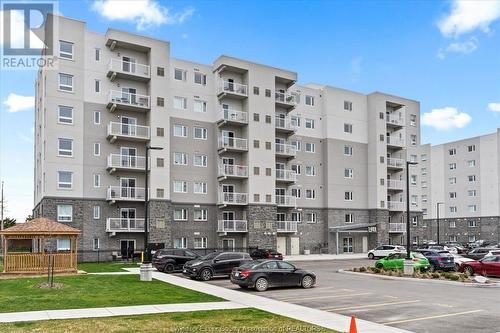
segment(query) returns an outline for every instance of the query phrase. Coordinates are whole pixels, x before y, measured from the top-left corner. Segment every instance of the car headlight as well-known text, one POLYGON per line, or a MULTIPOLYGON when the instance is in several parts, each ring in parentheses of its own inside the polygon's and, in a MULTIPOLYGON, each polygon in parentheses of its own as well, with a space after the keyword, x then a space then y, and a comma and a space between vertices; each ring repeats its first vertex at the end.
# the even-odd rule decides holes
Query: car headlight
POLYGON ((201 262, 197 262, 199 263, 195 263, 191 265, 192 267, 197 266, 201 264, 201 262))

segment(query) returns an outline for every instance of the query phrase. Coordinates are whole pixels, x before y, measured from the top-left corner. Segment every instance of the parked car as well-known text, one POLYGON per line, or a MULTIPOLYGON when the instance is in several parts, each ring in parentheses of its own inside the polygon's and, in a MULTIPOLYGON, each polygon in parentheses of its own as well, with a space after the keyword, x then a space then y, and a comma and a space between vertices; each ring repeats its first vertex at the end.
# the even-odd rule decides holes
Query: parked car
POLYGON ((455 270, 459 271, 460 270, 460 266, 464 263, 474 261, 473 259, 467 258, 458 254, 452 253, 451 253, 454 258, 455 268, 455 270))
POLYGON ((248 253, 240 252, 214 252, 202 257, 186 262, 183 268, 183 274, 188 276, 193 279, 199 279, 204 281, 208 281, 214 276, 229 276, 233 268, 241 265, 246 262, 253 260, 248 253))
POLYGON ((316 282, 316 276, 313 272, 297 268, 293 265, 285 261, 277 260, 255 260, 257 261, 247 262, 240 266, 233 269, 230 277, 232 283, 236 284, 243 288, 254 288, 258 291, 264 291, 271 287, 283 287, 300 286, 304 288, 311 288, 316 282))
POLYGON ((420 249, 416 251, 419 252, 423 255, 429 260, 430 266, 430 271, 441 270, 455 270, 454 257, 448 251, 442 250, 420 249))
POLYGON ((188 250, 178 249, 162 249, 156 251, 153 257, 152 262, 153 266, 159 271, 167 273, 171 273, 175 271, 180 271, 183 267, 186 262, 193 260, 199 257, 199 255, 193 252, 188 250))
MULTIPOLYGON (((376 261, 375 266, 380 269, 404 269, 404 261, 406 257, 407 253, 393 253, 385 257, 380 259, 376 261)), ((417 270, 425 271, 430 268, 430 264, 427 258, 424 257, 421 253, 415 252, 410 252, 410 257, 412 260, 414 269, 417 270)))
POLYGON ((388 256, 388 255, 392 253, 405 252, 406 248, 402 246, 394 245, 382 245, 368 252, 368 258, 371 259, 383 258, 388 256))
POLYGON ((484 257, 482 260, 467 262, 462 264, 459 270, 467 273, 471 275, 476 274, 487 276, 491 276, 500 277, 500 256, 499 255, 495 256, 484 257))
POLYGON ((250 255, 254 260, 261 259, 270 259, 283 260, 283 255, 280 253, 271 249, 256 249, 250 253, 250 255))
POLYGON ((497 250, 492 250, 487 253, 484 257, 495 256, 496 256, 500 255, 500 249, 495 249, 497 250))
POLYGON ((476 260, 482 259, 488 252, 498 250, 495 248, 485 248, 479 247, 471 250, 465 255, 463 256, 476 260))
POLYGON ((445 245, 449 248, 450 248, 449 252, 452 253, 461 254, 466 253, 466 248, 460 244, 458 243, 446 243, 445 245))

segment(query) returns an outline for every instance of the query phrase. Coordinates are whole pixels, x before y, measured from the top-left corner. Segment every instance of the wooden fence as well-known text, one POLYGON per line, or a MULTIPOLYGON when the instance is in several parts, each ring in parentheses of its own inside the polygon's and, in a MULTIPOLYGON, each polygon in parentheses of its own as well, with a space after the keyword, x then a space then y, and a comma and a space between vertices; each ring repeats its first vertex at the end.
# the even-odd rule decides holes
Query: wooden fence
POLYGON ((55 253, 51 254, 45 253, 9 253, 4 258, 4 272, 8 273, 27 272, 42 272, 48 270, 49 256, 53 257, 54 272, 68 271, 72 271, 76 270, 77 264, 77 260, 76 255, 69 253, 55 253))

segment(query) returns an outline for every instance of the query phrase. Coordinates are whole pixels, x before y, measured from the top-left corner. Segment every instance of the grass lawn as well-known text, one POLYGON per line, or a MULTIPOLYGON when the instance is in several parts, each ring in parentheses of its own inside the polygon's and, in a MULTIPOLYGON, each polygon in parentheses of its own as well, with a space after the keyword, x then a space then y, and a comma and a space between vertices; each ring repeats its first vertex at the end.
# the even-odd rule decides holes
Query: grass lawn
POLYGON ((149 282, 139 282, 139 275, 115 275, 111 276, 93 275, 84 275, 82 276, 56 276, 53 282, 62 283, 66 286, 62 289, 46 289, 34 288, 33 286, 41 282, 45 282, 47 278, 29 278, 0 280, 0 312, 9 312, 79 308, 157 304, 184 303, 222 301, 220 298, 176 286, 156 280, 149 282))
POLYGON ((149 315, 127 316, 104 318, 94 318, 70 320, 59 320, 32 322, 24 322, 8 324, 0 324, 0 333, 19 333, 23 332, 52 333, 67 332, 76 333, 99 332, 199 332, 298 332, 336 332, 289 318, 276 315, 256 309, 239 309, 237 310, 223 310, 201 311, 182 313, 170 313, 149 315))
POLYGON ((101 263, 93 262, 87 263, 77 263, 78 270, 82 270, 89 273, 102 272, 117 272, 124 271, 123 268, 138 268, 141 266, 137 263, 112 262, 99 262, 101 263))

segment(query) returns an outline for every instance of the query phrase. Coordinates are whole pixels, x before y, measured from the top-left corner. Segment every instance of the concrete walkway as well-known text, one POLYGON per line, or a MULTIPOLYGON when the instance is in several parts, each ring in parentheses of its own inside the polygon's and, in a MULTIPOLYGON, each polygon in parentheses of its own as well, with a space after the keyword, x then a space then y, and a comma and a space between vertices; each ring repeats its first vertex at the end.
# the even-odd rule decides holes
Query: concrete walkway
POLYGON ((321 254, 299 255, 288 255, 284 257, 285 260, 290 261, 309 261, 332 260, 338 260, 367 259, 367 253, 355 253, 351 254, 321 254))
POLYGON ((22 312, 4 313, 0 313, 0 322, 6 323, 10 322, 35 321, 57 319, 69 319, 86 318, 105 317, 129 315, 136 315, 175 312, 185 312, 209 310, 222 310, 247 308, 247 306, 238 303, 230 302, 208 302, 206 303, 192 303, 170 304, 144 305, 133 306, 115 307, 75 309, 36 311, 22 312))

